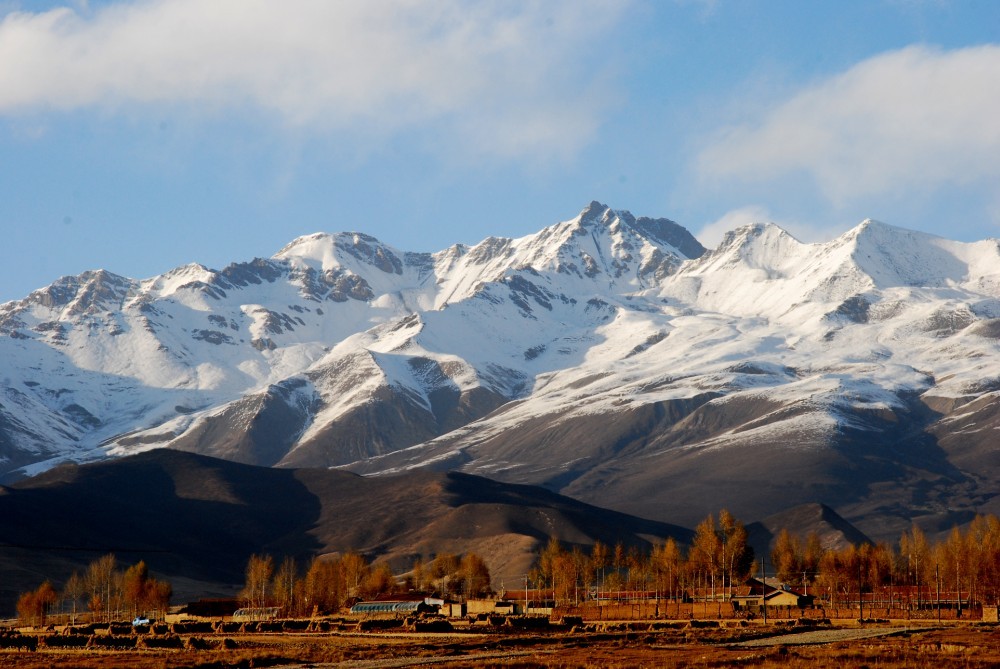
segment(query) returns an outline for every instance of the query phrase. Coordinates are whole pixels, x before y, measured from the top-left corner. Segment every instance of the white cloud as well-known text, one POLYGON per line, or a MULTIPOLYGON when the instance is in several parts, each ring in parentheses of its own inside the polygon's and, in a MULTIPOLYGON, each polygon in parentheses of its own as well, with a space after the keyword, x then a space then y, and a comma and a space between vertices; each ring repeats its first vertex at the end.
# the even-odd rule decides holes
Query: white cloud
POLYGON ((248 107, 263 110, 290 127, 386 134, 413 127, 442 129, 471 151, 504 155, 570 153, 593 135, 613 97, 604 94, 598 50, 591 44, 620 18, 623 4, 584 0, 467 3, 460 0, 281 0, 151 0, 135 3, 118 3, 80 13, 68 7, 40 13, 16 12, 4 16, 0 29, 0 114, 21 115, 46 110, 96 109, 114 112, 140 105, 173 105, 221 114, 248 107))
POLYGON ((789 174, 808 174, 831 202, 841 205, 867 196, 899 196, 948 185, 994 186, 1000 170, 1000 46, 990 45, 944 52, 926 47, 910 47, 871 58, 836 76, 811 87, 769 108, 758 121, 731 127, 718 134, 699 155, 699 175, 706 180, 764 182, 789 174))
POLYGON ((728 211, 719 218, 703 226, 694 236, 707 248, 712 249, 716 248, 726 233, 739 227, 755 223, 774 223, 800 241, 809 243, 813 242, 826 241, 842 231, 828 229, 796 221, 784 220, 777 220, 766 207, 758 205, 748 205, 728 211))
POLYGON ((723 216, 712 222, 705 224, 694 236, 707 248, 712 249, 716 248, 726 233, 739 227, 757 222, 766 222, 771 221, 771 217, 766 208, 755 205, 750 205, 726 212, 723 216))

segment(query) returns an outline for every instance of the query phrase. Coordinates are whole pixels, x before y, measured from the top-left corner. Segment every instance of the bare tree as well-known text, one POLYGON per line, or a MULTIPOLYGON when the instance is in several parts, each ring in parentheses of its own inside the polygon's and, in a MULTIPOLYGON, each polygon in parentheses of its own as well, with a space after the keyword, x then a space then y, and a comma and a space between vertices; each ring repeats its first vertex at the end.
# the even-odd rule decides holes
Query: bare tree
POLYGON ((360 596, 360 591, 362 583, 367 576, 370 570, 370 566, 367 560, 359 554, 355 553, 347 553, 341 558, 341 562, 347 586, 347 593, 349 597, 353 597, 360 596))
POLYGON ((715 597, 716 577, 720 570, 721 555, 723 548, 715 522, 714 517, 710 514, 695 528, 695 535, 689 553, 688 560, 695 565, 696 572, 703 574, 706 580, 710 583, 713 601, 715 597))
POLYGON ((744 525, 725 509, 720 510, 719 523, 722 542, 722 565, 726 572, 726 578, 728 582, 728 598, 732 600, 732 588, 734 580, 743 580, 749 573, 751 563, 754 561, 752 548, 747 544, 748 534, 744 525))
POLYGON ((114 554, 107 554, 90 563, 85 578, 90 596, 88 607, 96 617, 109 621, 116 612, 120 595, 119 591, 121 576, 117 572, 117 562, 114 554))
POLYGON ((76 624, 77 607, 80 600, 84 597, 87 592, 87 586, 85 580, 78 572, 74 571, 66 583, 63 590, 62 597, 64 602, 69 601, 71 608, 71 624, 76 624))
POLYGON ((600 579, 597 587, 599 600, 601 591, 604 587, 605 575, 605 570, 608 565, 609 559, 609 554, 608 547, 598 539, 593 545, 591 551, 591 564, 596 578, 597 571, 600 571, 600 579))
POLYGON ((274 578, 274 595, 276 604, 282 607, 286 613, 290 614, 294 611, 295 599, 295 585, 297 574, 297 567, 294 558, 287 556, 282 562, 274 578))
POLYGON ((254 554, 249 558, 245 573, 245 585, 240 597, 252 608, 262 608, 266 606, 268 591, 271 585, 271 578, 274 568, 274 562, 272 556, 254 554))

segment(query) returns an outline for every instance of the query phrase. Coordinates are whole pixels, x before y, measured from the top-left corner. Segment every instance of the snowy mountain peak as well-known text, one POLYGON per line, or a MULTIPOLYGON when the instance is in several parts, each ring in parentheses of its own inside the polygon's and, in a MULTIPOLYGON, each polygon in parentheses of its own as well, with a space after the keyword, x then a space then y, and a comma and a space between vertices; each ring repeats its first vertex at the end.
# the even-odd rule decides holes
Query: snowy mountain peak
POLYGON ((357 265, 376 268, 386 273, 400 275, 403 271, 403 263, 397 252, 374 237, 360 232, 345 232, 333 234, 318 233, 298 238, 278 252, 273 258, 289 260, 293 265, 309 265, 324 271, 339 269, 358 269, 357 265))
MULTIPOLYGON (((733 458, 731 449, 779 449, 768 469, 750 473, 759 480, 788 470, 812 472, 798 457, 843 453, 847 463, 863 460, 856 447, 925 433, 925 422, 982 405, 982 433, 992 440, 1000 332, 1000 243, 994 240, 965 244, 870 221, 827 243, 804 244, 774 224, 756 223, 733 230, 710 253, 672 220, 639 217, 594 201, 574 217, 516 239, 490 237, 473 246, 456 245, 435 253, 402 253, 365 233, 318 233, 298 238, 271 257, 233 263, 218 271, 193 263, 139 282, 100 270, 66 278, 0 309, 0 477, 13 478, 67 460, 85 460, 164 446, 261 464, 288 466, 355 466, 375 472, 415 466, 461 467, 498 477, 576 490, 595 499, 619 489, 624 499, 666 503, 661 493, 711 470, 742 477, 746 458, 733 458), (686 471, 686 462, 709 462, 686 471)), ((972 421, 957 413, 964 435, 976 436, 972 421)))
POLYGON ((967 254, 963 244, 949 241, 934 235, 905 229, 868 219, 834 242, 851 247, 851 257, 861 271, 870 277, 876 287, 883 289, 896 286, 905 287, 942 287, 964 282, 969 278, 968 264, 964 258, 967 254))
POLYGON ((606 223, 615 213, 606 205, 595 200, 585 207, 580 213, 578 217, 580 224, 585 225, 599 223, 606 223))
POLYGON ((796 262, 801 254, 804 245, 783 229, 772 223, 751 223, 726 233, 717 248, 708 252, 701 256, 685 270, 685 274, 696 275, 719 271, 725 268, 745 267, 750 269, 761 270, 772 276, 776 273, 783 273, 788 264, 796 262))
POLYGON ((614 210, 598 201, 593 201, 583 209, 577 219, 579 226, 587 229, 599 226, 605 227, 613 234, 622 232, 623 227, 632 234, 656 244, 670 246, 686 259, 699 258, 706 250, 689 231, 671 220, 664 218, 655 219, 646 217, 637 218, 626 210, 614 210))
POLYGON ((52 309, 65 308, 67 315, 76 315, 118 308, 135 285, 134 281, 107 271, 101 269, 84 272, 76 276, 64 276, 49 286, 33 292, 24 301, 52 309))

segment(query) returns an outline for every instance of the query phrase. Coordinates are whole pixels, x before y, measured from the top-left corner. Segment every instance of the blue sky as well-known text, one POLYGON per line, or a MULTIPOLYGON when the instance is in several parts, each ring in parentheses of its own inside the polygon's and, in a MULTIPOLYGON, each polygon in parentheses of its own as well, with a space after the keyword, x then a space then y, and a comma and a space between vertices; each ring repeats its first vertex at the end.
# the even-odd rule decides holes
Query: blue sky
POLYGON ((493 236, 520 236, 573 216, 592 199, 641 215, 670 217, 713 246, 724 230, 755 220, 774 221, 805 241, 828 239, 869 218, 966 241, 1000 235, 1000 2, 931 0, 801 1, 678 0, 605 2, 574 0, 530 2, 254 0, 0 1, 0 302, 20 298, 62 276, 98 268, 141 279, 192 261, 215 267, 274 253, 295 237, 317 231, 360 230, 403 250, 432 251, 493 236))

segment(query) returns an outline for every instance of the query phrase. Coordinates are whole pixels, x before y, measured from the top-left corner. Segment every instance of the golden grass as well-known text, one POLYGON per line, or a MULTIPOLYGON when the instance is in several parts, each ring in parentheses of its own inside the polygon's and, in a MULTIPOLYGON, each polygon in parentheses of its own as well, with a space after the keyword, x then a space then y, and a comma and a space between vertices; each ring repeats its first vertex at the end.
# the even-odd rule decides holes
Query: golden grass
POLYGON ((161 669, 170 668, 208 669, 318 665, 356 666, 371 669, 399 666, 476 667, 671 667, 699 669, 730 667, 749 667, 911 669, 930 666, 939 669, 1000 666, 1000 627, 993 625, 957 625, 941 629, 907 631, 896 636, 812 646, 731 647, 722 644, 766 633, 760 627, 744 630, 668 629, 648 632, 485 634, 276 634, 204 636, 211 649, 151 649, 113 650, 40 648, 37 652, 0 650, 0 669, 85 668, 161 669), (221 642, 224 637, 232 640, 226 648, 221 642))

